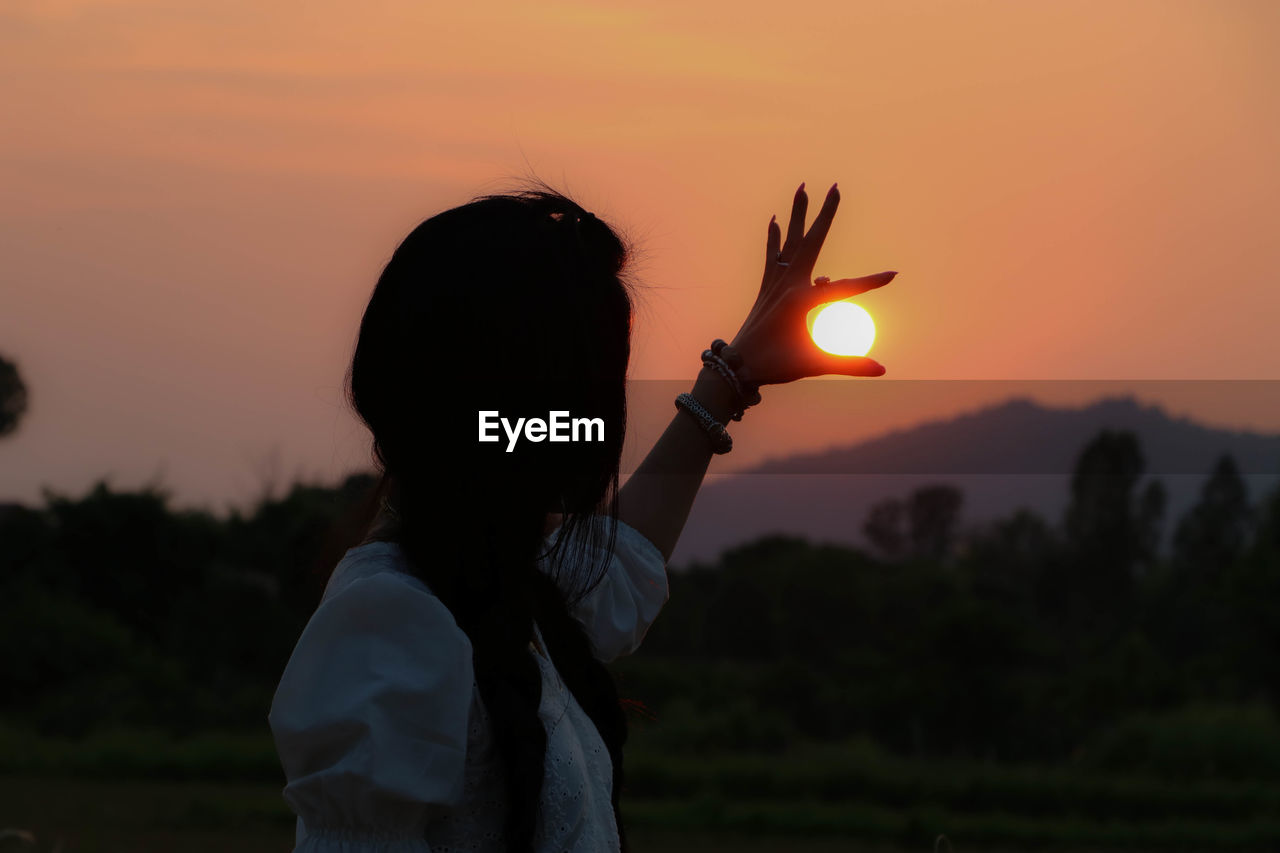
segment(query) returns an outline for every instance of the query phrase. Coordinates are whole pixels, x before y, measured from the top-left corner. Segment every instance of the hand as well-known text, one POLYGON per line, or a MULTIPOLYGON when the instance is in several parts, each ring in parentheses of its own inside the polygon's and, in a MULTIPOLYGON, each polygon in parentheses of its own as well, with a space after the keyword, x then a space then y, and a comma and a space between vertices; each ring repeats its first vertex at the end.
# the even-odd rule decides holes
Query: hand
POLYGON ((811 284, 813 269, 840 200, 834 183, 807 234, 803 231, 808 200, 802 183, 796 192, 785 244, 775 217, 769 222, 765 269, 756 302, 731 344, 743 356, 742 379, 757 384, 780 384, 807 377, 829 374, 860 376, 883 376, 885 368, 871 358, 830 354, 815 345, 808 333, 805 317, 816 306, 845 299, 888 284, 897 274, 891 271, 868 276, 833 281, 823 278, 811 284))

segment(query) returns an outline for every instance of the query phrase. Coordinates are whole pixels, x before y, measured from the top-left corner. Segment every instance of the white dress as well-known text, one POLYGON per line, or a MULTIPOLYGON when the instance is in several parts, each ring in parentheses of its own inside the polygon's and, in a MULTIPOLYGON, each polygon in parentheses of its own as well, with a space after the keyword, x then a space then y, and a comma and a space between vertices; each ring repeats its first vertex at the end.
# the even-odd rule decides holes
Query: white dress
MULTIPOLYGON (((408 573, 403 551, 394 542, 372 542, 348 550, 332 574, 320 603, 299 639, 275 693, 269 720, 286 778, 285 799, 297 815, 296 853, 437 853, 448 851, 501 851, 504 810, 499 761, 473 671, 470 642, 449 611, 421 580, 408 573)), ((612 762, 597 729, 562 682, 551 662, 530 645, 543 675, 539 715, 548 733, 544 783, 534 848, 539 851, 604 851, 620 849, 611 800, 612 762)), ((604 579, 573 611, 585 626, 597 657, 606 662, 635 650, 669 596, 665 560, 658 548, 632 527, 618 521, 616 546, 604 579)))

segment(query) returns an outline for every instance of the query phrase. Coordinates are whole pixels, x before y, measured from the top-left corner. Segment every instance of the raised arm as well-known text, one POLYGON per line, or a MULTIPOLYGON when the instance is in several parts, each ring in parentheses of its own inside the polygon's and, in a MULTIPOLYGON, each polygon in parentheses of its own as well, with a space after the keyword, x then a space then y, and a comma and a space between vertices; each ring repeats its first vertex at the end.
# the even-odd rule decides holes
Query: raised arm
MULTIPOLYGON (((885 367, 866 357, 832 355, 818 348, 807 335, 806 316, 815 306, 844 299, 890 283, 896 271, 849 279, 812 281, 812 272, 840 199, 834 184, 806 234, 804 228, 808 200, 802 182, 795 195, 785 244, 775 217, 769 222, 764 272, 756 302, 731 343, 743 358, 743 366, 738 372, 743 379, 760 385, 784 383, 807 377, 828 374, 872 376, 884 375, 885 367)), ((645 459, 619 491, 619 518, 649 539, 669 561, 713 455, 706 433, 688 413, 678 411, 645 459)), ((728 425, 735 398, 728 385, 713 369, 703 367, 689 392, 721 423, 728 425)))

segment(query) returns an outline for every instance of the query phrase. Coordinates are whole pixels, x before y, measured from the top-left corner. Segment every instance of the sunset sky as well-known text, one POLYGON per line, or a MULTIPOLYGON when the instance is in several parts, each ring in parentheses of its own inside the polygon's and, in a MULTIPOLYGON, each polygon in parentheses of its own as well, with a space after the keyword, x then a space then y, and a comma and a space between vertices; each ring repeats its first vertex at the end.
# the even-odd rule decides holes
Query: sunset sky
MULTIPOLYGON (((951 395, 858 411, 859 383, 927 379, 1018 380, 1047 400, 1058 386, 1035 380, 1280 379, 1277 281, 1280 211, 1280 4, 1273 0, 871 1, 434 4, 415 0, 287 3, 237 0, 9 0, 0 6, 0 353, 17 362, 31 392, 31 410, 17 433, 0 442, 0 500, 38 501, 42 484, 76 495, 102 475, 123 489, 159 476, 181 503, 219 507, 252 496, 273 452, 280 476, 334 477, 367 464, 367 435, 343 405, 340 386, 365 300, 393 247, 421 219, 534 171, 625 231, 639 248, 634 272, 643 289, 631 375, 640 380, 691 380, 712 337, 731 338, 757 291, 769 216, 785 217, 796 184, 806 181, 816 201, 837 180, 844 198, 815 273, 836 277, 899 269, 895 283, 861 300, 879 324, 872 355, 889 369, 884 380, 832 380, 832 409, 799 415, 774 405, 716 470, 973 407, 1003 394, 1002 385, 957 383, 951 395)), ((1280 430, 1275 404, 1226 409, 1169 398, 1172 409, 1215 423, 1280 430)), ((636 418, 657 425, 675 412, 669 403, 636 418)))

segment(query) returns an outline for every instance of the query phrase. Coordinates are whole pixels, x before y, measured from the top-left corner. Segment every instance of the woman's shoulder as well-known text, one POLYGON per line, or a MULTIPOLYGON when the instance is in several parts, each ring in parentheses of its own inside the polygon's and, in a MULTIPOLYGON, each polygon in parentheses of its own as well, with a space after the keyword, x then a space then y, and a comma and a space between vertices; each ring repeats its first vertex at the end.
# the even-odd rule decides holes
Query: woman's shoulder
POLYGON ((347 550, 332 571, 321 599, 322 604, 347 590, 354 582, 380 576, 380 582, 404 585, 428 596, 435 597, 429 586, 411 571, 406 556, 398 543, 391 540, 368 540, 347 550))
POLYGON ((380 541, 362 544, 348 550, 335 567, 318 604, 298 640, 282 683, 295 673, 319 682, 354 678, 385 679, 393 670, 384 666, 365 671, 356 665, 341 673, 337 662, 379 659, 401 661, 405 678, 418 678, 414 672, 430 667, 452 669, 470 668, 471 647, 469 638, 457 623, 452 612, 410 568, 406 557, 397 542, 380 541))
POLYGON ((379 833, 420 834, 423 819, 462 798, 471 706, 475 689, 470 642, 445 605, 421 580, 405 571, 404 561, 394 543, 376 543, 349 549, 335 569, 321 602, 303 630, 276 689, 268 719, 286 777, 285 798, 302 819, 309 834, 316 830, 338 839, 364 833, 372 843, 379 833))
POLYGON ((321 601, 303 629, 279 683, 273 704, 272 720, 280 729, 311 728, 318 724, 359 718, 375 705, 374 696, 398 706, 413 707, 415 702, 434 704, 439 693, 469 695, 473 682, 470 641, 444 603, 419 578, 408 572, 404 559, 395 543, 373 543, 348 550, 332 574, 321 601))

